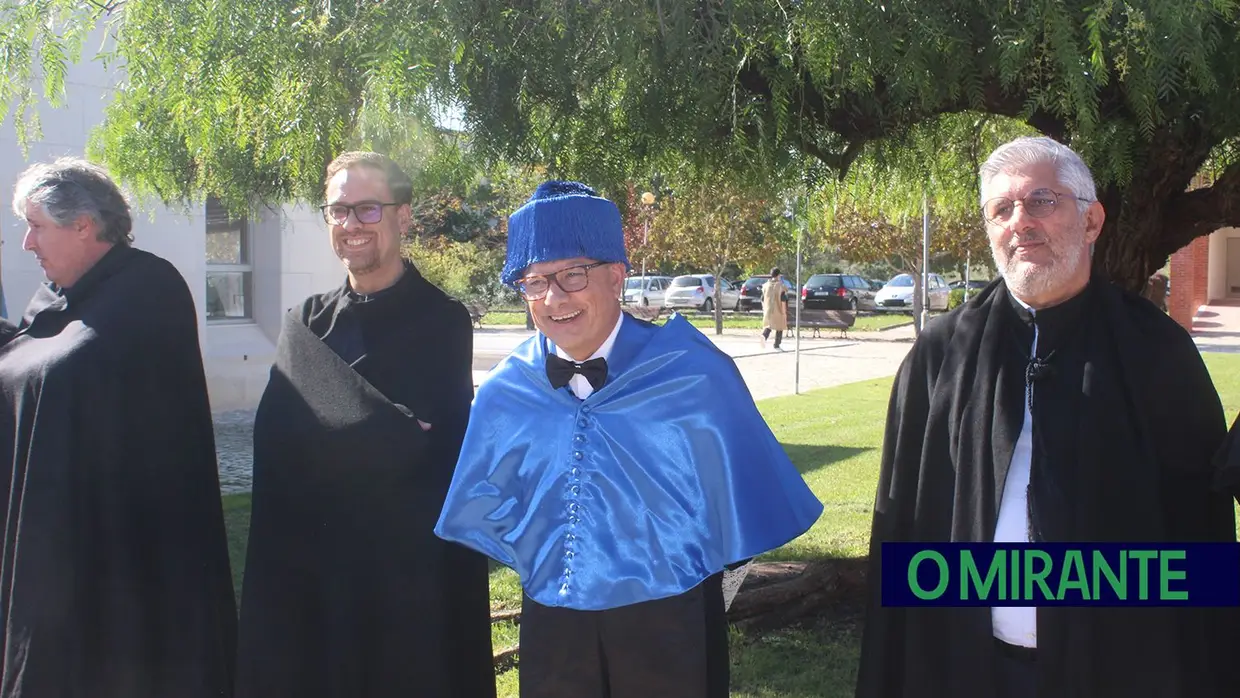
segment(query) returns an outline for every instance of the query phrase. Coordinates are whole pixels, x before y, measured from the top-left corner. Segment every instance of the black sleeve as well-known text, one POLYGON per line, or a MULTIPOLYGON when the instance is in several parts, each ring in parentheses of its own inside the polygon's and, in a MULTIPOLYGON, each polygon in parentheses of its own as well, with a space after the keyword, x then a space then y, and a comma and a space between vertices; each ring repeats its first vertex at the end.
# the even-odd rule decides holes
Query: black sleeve
POLYGON ((473 395, 472 350, 473 328, 468 311, 460 304, 454 301, 445 304, 445 318, 439 338, 445 355, 441 364, 446 369, 440 383, 444 392, 434 399, 441 402, 440 421, 432 430, 432 443, 438 458, 448 464, 449 476, 457 461, 468 421, 473 395))
POLYGON ((912 510, 916 500, 923 439, 929 414, 930 376, 922 347, 915 346, 902 363, 894 381, 889 401, 878 485, 874 507, 866 583, 867 589, 866 613, 856 694, 857 698, 873 698, 904 695, 902 674, 906 615, 905 609, 884 607, 881 601, 882 578, 881 547, 883 542, 903 540, 911 526, 912 510))

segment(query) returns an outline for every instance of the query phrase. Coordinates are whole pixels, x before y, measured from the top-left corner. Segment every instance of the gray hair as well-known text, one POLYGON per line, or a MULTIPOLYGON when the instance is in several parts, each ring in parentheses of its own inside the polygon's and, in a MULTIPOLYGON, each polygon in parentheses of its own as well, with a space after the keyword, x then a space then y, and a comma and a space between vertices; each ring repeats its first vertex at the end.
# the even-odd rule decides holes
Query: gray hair
POLYGON ((990 181, 1000 173, 1010 173, 1022 167, 1043 163, 1050 163, 1055 167, 1058 179, 1078 199, 1077 204, 1079 212, 1084 212, 1091 202, 1097 199, 1096 185, 1092 174, 1078 154, 1068 147, 1048 137, 1019 137, 997 148, 980 168, 980 203, 984 205, 987 198, 985 191, 990 181))
POLYGON ((83 214, 89 216, 98 227, 97 239, 102 242, 125 244, 132 242, 132 220, 130 208, 123 194, 104 169, 84 159, 73 157, 63 157, 50 164, 40 163, 31 166, 20 174, 14 189, 13 209, 18 217, 24 219, 27 204, 37 204, 59 226, 67 226, 83 214))

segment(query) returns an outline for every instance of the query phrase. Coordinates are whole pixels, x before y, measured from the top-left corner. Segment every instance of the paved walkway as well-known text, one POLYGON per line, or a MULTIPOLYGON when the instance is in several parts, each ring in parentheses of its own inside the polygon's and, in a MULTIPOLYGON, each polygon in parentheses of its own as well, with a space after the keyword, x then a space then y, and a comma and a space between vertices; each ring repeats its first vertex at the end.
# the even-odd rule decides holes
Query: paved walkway
MULTIPOLYGON (((803 337, 800 343, 799 360, 799 392, 893 375, 912 344, 912 327, 905 327, 880 332, 852 333, 845 339, 834 332, 824 332, 820 338, 803 337)), ((798 354, 796 338, 785 338, 783 352, 761 347, 757 330, 726 330, 722 336, 707 335, 723 350, 732 356, 756 400, 794 394, 798 388, 798 354)), ((228 493, 248 491, 251 487, 253 410, 238 410, 215 414, 215 432, 222 491, 228 493)), ((487 328, 474 333, 474 373, 476 382, 514 348, 533 333, 522 328, 487 328)))
MULTIPOLYGON (((893 375, 912 345, 913 331, 911 326, 878 332, 856 332, 844 337, 835 332, 823 332, 821 337, 813 339, 807 331, 800 342, 799 392, 893 375)), ((773 337, 763 350, 757 330, 725 330, 724 335, 706 334, 716 345, 734 359, 755 400, 797 393, 798 389, 797 343, 795 338, 784 338, 782 352, 772 348, 773 337)), ((522 328, 497 328, 476 331, 474 337, 476 383, 501 359, 533 333, 522 328)))
POLYGON ((1199 349, 1204 352, 1217 352, 1240 353, 1240 303, 1216 302, 1214 304, 1203 306, 1194 318, 1192 335, 1199 349))
MULTIPOLYGON (((798 356, 796 339, 785 338, 783 352, 761 347, 757 330, 725 330, 723 335, 706 334, 718 347, 733 357, 754 398, 760 400, 807 391, 859 381, 893 376, 912 345, 914 335, 911 325, 879 332, 854 332, 843 338, 834 332, 824 332, 821 338, 802 337, 798 356)), ((215 426, 222 490, 227 493, 249 491, 251 482, 253 412, 244 410, 216 414, 215 426)), ((1203 307, 1195 318, 1193 336, 1201 351, 1240 353, 1240 304, 1220 303, 1203 307)), ((521 327, 480 329, 474 333, 474 373, 476 382, 514 348, 533 333, 521 327)))

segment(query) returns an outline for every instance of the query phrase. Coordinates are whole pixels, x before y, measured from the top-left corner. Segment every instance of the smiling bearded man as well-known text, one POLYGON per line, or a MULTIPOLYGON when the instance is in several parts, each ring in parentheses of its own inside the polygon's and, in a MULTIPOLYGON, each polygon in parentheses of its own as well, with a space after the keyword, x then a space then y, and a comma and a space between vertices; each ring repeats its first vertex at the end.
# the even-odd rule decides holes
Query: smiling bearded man
POLYGON ((882 606, 883 574, 906 574, 881 568, 883 542, 1140 542, 1148 544, 1236 540, 1230 497, 1213 488, 1212 456, 1226 429, 1219 398, 1195 345, 1185 331, 1145 299, 1091 275, 1090 248, 1102 230, 1105 215, 1090 172, 1075 152, 1048 138, 1022 138, 998 148, 981 168, 982 213, 1000 279, 961 308, 928 324, 898 372, 891 397, 871 535, 868 605, 857 691, 858 698, 1042 698, 1070 696, 1141 696, 1145 698, 1220 698, 1239 695, 1232 637, 1239 626, 1233 609, 1052 607, 904 608, 882 606))
POLYGON ((619 300, 628 265, 617 207, 580 183, 552 181, 542 184, 527 203, 510 217, 507 261, 500 277, 524 296, 539 333, 516 349, 480 386, 456 473, 436 533, 485 553, 518 572, 523 588, 520 691, 523 698, 726 698, 728 694, 728 637, 721 581, 725 569, 788 542, 809 528, 823 510, 761 417, 732 360, 679 315, 659 327, 622 313, 619 300))
POLYGON ((421 276, 400 254, 401 240, 410 223, 411 182, 393 161, 376 153, 344 153, 327 167, 323 211, 332 246, 348 273, 339 289, 312 296, 285 316, 275 363, 255 419, 253 509, 241 606, 237 698, 363 698, 486 698, 495 695, 490 638, 487 562, 481 555, 435 537, 432 532, 460 449, 472 397, 472 326, 467 310, 421 276))

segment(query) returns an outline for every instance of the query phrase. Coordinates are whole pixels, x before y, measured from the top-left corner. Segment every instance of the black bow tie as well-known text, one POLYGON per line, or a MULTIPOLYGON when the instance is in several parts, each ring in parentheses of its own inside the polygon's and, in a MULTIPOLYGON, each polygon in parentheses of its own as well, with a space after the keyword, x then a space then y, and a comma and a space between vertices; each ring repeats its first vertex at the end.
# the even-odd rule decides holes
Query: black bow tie
POLYGON ((606 360, 600 357, 580 363, 567 360, 553 354, 547 354, 546 371, 553 388, 558 389, 567 385, 574 374, 579 374, 586 378, 595 391, 599 390, 604 385, 607 374, 606 360))

